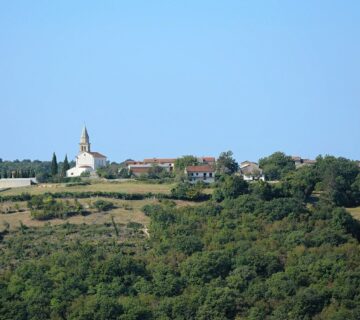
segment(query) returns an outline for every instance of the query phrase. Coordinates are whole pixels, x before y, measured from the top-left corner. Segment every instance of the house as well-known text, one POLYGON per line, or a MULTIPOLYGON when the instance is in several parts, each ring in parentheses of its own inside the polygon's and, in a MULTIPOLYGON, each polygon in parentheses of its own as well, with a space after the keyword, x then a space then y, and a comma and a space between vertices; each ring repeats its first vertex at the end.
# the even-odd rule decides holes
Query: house
POLYGON ((157 165, 164 168, 168 168, 167 171, 171 172, 173 171, 176 159, 172 158, 154 158, 150 159, 144 159, 143 164, 157 165))
POLYGON ((305 165, 314 165, 316 162, 316 160, 304 159, 298 156, 293 156, 291 157, 295 164, 296 169, 301 167, 305 165))
POLYGON ((98 152, 92 152, 90 148, 90 144, 89 137, 86 127, 84 127, 82 133, 80 140, 80 149, 78 154, 76 158, 76 166, 70 169, 66 173, 67 177, 75 177, 80 176, 84 173, 94 174, 98 168, 106 166, 107 157, 98 152))
POLYGON ((189 166, 185 168, 185 173, 187 176, 190 182, 195 183, 198 181, 202 181, 206 183, 213 183, 215 180, 215 170, 213 166, 207 165, 198 165, 196 166, 189 166))
POLYGON ((172 158, 147 158, 149 159, 145 159, 142 161, 138 161, 132 160, 126 161, 126 164, 129 171, 131 173, 135 176, 138 177, 144 174, 148 174, 150 171, 150 169, 154 167, 154 166, 162 168, 166 171, 168 172, 172 172, 174 170, 174 166, 176 159, 172 158))
MULTIPOLYGON (((129 160, 125 162, 130 173, 138 177, 143 174, 148 174, 154 166, 162 168, 168 172, 173 172, 175 167, 176 158, 148 158, 141 161, 129 160)), ((198 163, 204 166, 206 165, 215 166, 215 161, 216 161, 214 157, 198 157, 198 163)))
POLYGON ((245 161, 240 163, 239 170, 240 175, 242 176, 245 181, 249 181, 260 180, 265 181, 265 177, 262 170, 257 163, 249 161, 245 161))

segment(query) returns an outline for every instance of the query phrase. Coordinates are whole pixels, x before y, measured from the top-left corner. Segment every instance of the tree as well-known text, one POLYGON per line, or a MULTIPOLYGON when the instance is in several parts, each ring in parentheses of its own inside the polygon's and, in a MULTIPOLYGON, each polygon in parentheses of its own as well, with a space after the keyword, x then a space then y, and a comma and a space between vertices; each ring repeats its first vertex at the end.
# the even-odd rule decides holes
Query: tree
POLYGON ((240 195, 245 194, 249 192, 249 186, 247 182, 243 180, 243 178, 239 176, 224 176, 220 181, 219 179, 218 185, 213 194, 213 198, 214 200, 219 202, 225 199, 232 199, 236 198, 240 195))
POLYGON ((176 198, 178 199, 185 200, 192 200, 194 201, 206 199, 207 197, 206 195, 202 193, 204 186, 202 183, 191 184, 190 182, 179 182, 171 191, 171 195, 176 198))
POLYGON ((303 200, 308 200, 312 193, 315 187, 316 183, 316 178, 315 174, 314 167, 310 166, 305 166, 291 172, 285 176, 282 186, 284 188, 285 192, 292 196, 292 197, 296 197, 303 200))
POLYGON ((66 154, 62 167, 62 174, 61 172, 62 177, 65 177, 66 175, 67 170, 71 169, 70 168, 70 167, 67 156, 66 154))
POLYGON ((263 172, 268 180, 280 180, 288 173, 295 170, 295 164, 291 157, 286 155, 281 152, 276 152, 271 155, 267 157, 259 159, 259 165, 263 170, 263 172))
POLYGON ((328 156, 322 157, 318 157, 314 168, 318 183, 317 188, 323 191, 322 197, 338 206, 351 206, 355 205, 357 201, 356 197, 356 193, 354 193, 354 184, 355 183, 360 170, 356 162, 341 157, 337 158, 332 156, 328 156))
POLYGON ((56 155, 54 151, 51 164, 51 171, 52 177, 55 177, 58 173, 58 165, 56 155))
POLYGON ((174 163, 175 170, 179 172, 183 172, 187 166, 197 165, 199 163, 197 158, 195 156, 189 155, 185 155, 187 156, 184 156, 175 160, 175 165, 174 163))
POLYGON ((233 157, 233 153, 232 151, 228 151, 226 152, 222 152, 219 157, 217 161, 217 167, 218 171, 222 174, 230 174, 235 173, 238 169, 238 164, 234 158, 233 157))

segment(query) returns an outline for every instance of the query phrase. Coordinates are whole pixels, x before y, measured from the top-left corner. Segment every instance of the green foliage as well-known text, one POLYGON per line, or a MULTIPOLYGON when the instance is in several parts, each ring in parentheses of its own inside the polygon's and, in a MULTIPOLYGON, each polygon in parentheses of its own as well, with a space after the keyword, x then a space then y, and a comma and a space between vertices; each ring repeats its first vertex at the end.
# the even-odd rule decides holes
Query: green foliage
POLYGON ((291 196, 298 198, 302 200, 309 200, 310 196, 311 196, 313 191, 314 191, 317 180, 315 175, 314 168, 310 166, 305 166, 293 171, 289 172, 285 177, 282 185, 284 189, 284 192, 291 196))
POLYGON ((120 177, 119 174, 120 165, 119 165, 115 163, 111 163, 104 167, 97 169, 97 173, 99 176, 100 177, 107 179, 115 179, 120 177))
POLYGON ((338 206, 353 206, 359 204, 360 200, 358 191, 359 179, 358 177, 360 172, 359 168, 356 162, 341 157, 337 158, 332 156, 328 156, 324 157, 318 157, 314 168, 314 172, 317 178, 317 185, 319 190, 323 192, 323 197, 324 199, 333 203, 338 206))
POLYGON ((28 202, 28 206, 31 212, 31 216, 35 219, 40 220, 46 220, 55 218, 59 218, 63 219, 71 215, 80 213, 84 210, 82 206, 76 199, 71 203, 68 201, 58 201, 54 199, 51 195, 41 195, 37 196, 32 196, 28 202))
POLYGON ((213 195, 213 199, 219 203, 225 199, 234 199, 240 195, 245 194, 249 192, 249 186, 247 182, 243 180, 243 178, 239 176, 235 176, 223 175, 218 181, 215 189, 213 195))
POLYGON ((2 178, 11 178, 13 173, 19 178, 37 177, 38 181, 42 182, 49 178, 51 170, 51 162, 47 161, 43 162, 38 160, 31 161, 26 159, 21 161, 17 160, 13 161, 6 161, 0 162, 0 174, 2 178))
POLYGON ((70 165, 68 161, 67 155, 66 155, 63 163, 61 167, 61 175, 62 177, 66 177, 66 174, 67 170, 71 169, 70 168, 70 165))
POLYGON ((263 158, 259 160, 259 166, 263 169, 263 173, 265 174, 266 179, 271 180, 280 180, 288 173, 295 170, 295 164, 291 157, 286 155, 281 152, 276 152, 271 155, 263 158))
MULTIPOLYGON (((359 176, 352 164, 340 159, 327 159, 338 177, 343 177, 347 182, 332 177, 321 162, 319 166, 307 167, 286 173, 279 184, 256 182, 249 185, 237 176, 225 175, 219 179, 214 195, 219 202, 211 200, 186 206, 178 206, 167 198, 191 198, 201 186, 186 184, 178 185, 171 195, 152 205, 147 205, 142 209, 150 219, 149 238, 138 231, 144 227, 138 224, 117 225, 113 218, 111 223, 101 226, 69 225, 3 232, 0 241, 0 319, 262 319, 276 320, 287 319, 360 319, 360 226, 346 210, 335 205, 355 198, 359 176), (310 195, 316 184, 321 187, 322 201, 315 201, 310 195), (335 194, 333 190, 346 194, 348 198, 329 196, 335 194)), ((37 197, 24 194, 20 198, 28 200, 30 209, 60 212, 66 201, 56 199, 71 198, 66 192, 58 195, 37 197)), ((108 198, 115 197, 136 199, 137 195, 106 193, 108 198)), ((82 197, 94 196, 98 193, 80 193, 82 197)))
POLYGON ((236 161, 233 157, 233 153, 232 151, 228 151, 226 152, 222 152, 219 156, 217 160, 217 171, 221 174, 231 174, 237 172, 239 167, 237 162, 236 161))
POLYGON ((99 212, 108 211, 114 208, 114 204, 111 202, 106 200, 102 200, 100 199, 93 202, 92 206, 98 210, 99 212))
POLYGON ((54 151, 52 158, 51 167, 51 173, 52 177, 53 177, 57 176, 58 172, 58 165, 56 155, 54 151))
POLYGON ((174 166, 176 171, 182 173, 183 173, 186 167, 189 166, 197 165, 199 164, 198 160, 195 156, 189 155, 187 155, 180 158, 176 158, 174 166))
POLYGON ((206 195, 202 193, 203 188, 204 190, 204 186, 201 182, 195 183, 197 184, 192 184, 189 182, 179 182, 171 191, 171 196, 174 198, 182 200, 198 201, 202 200, 207 199, 206 195))

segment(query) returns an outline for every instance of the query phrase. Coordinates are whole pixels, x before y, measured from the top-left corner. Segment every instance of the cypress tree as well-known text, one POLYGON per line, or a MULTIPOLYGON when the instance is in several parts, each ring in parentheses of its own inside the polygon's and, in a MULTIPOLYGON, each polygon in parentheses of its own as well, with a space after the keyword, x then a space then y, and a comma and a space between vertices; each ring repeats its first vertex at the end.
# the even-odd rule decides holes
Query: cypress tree
POLYGON ((66 154, 63 164, 62 169, 62 176, 65 177, 66 175, 66 171, 70 169, 70 167, 67 156, 66 154))
POLYGON ((55 152, 53 154, 51 166, 51 173, 54 178, 58 173, 58 167, 57 160, 55 152))

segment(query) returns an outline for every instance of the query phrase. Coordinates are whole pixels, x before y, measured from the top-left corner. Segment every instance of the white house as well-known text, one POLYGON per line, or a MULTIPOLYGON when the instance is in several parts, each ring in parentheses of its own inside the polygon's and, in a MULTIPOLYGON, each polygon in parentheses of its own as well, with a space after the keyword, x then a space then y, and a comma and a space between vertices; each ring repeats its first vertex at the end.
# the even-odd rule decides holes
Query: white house
POLYGON ((192 183, 196 183, 198 181, 202 181, 206 183, 213 183, 215 180, 215 170, 213 166, 207 165, 199 165, 197 166, 190 166, 186 167, 185 172, 185 173, 188 177, 189 181, 192 183))
POLYGON ((78 154, 76 158, 76 166, 70 169, 66 172, 67 177, 76 177, 81 175, 82 173, 87 172, 91 173, 96 172, 97 169, 106 166, 106 157, 100 153, 96 152, 91 152, 90 146, 89 137, 86 127, 84 127, 82 133, 80 141, 80 149, 78 154))
POLYGON ((241 162, 239 168, 240 166, 239 171, 244 180, 247 181, 260 180, 265 181, 265 177, 262 170, 257 163, 249 161, 243 161, 245 162, 241 162))

